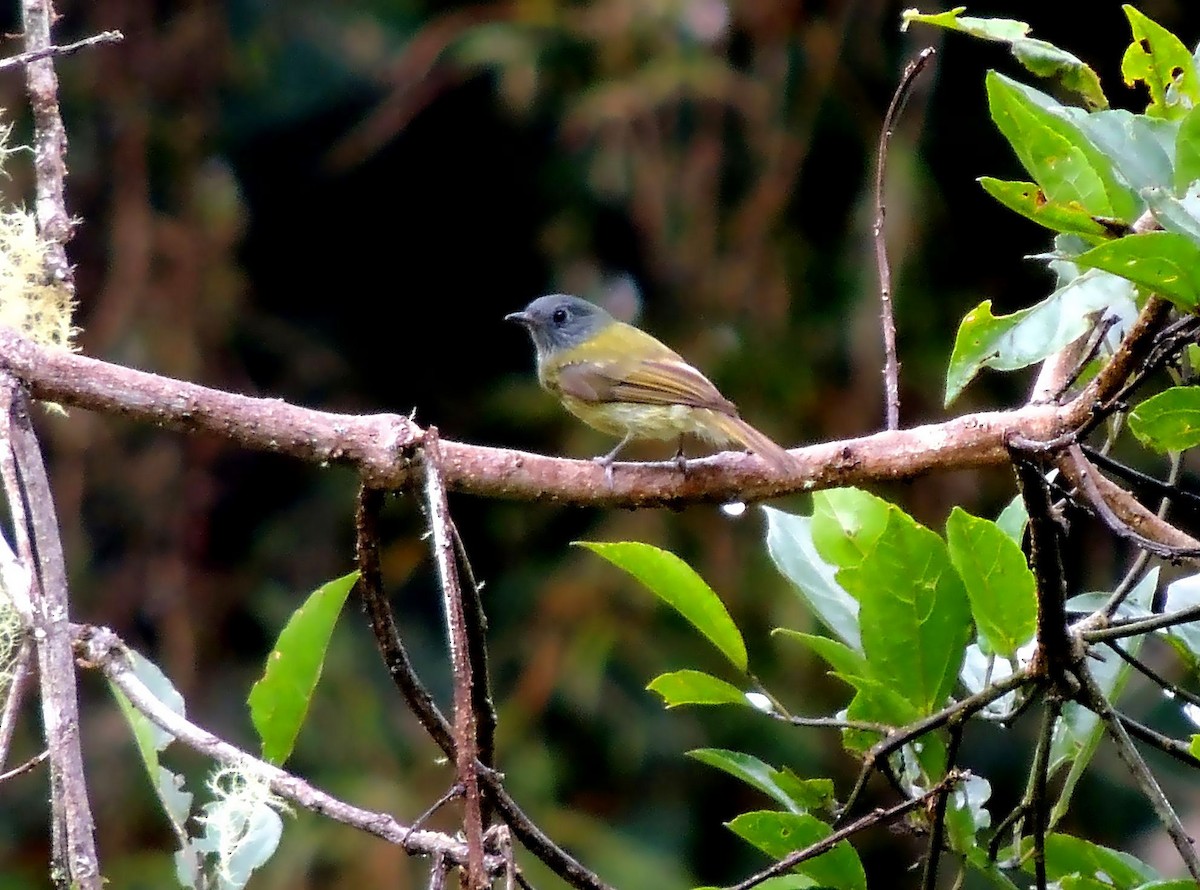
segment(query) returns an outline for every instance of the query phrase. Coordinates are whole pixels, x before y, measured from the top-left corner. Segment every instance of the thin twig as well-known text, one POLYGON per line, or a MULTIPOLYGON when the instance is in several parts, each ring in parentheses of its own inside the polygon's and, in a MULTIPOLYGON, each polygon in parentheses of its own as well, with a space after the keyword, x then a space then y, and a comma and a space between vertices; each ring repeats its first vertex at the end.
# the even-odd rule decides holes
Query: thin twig
POLYGON ((1118 517, 1101 492, 1092 474, 1093 470, 1077 444, 1066 447, 1064 458, 1059 465, 1072 483, 1077 485, 1086 502, 1093 507, 1097 515, 1114 534, 1155 555, 1171 560, 1200 557, 1200 547, 1179 547, 1163 543, 1140 534, 1118 517))
POLYGON ((1200 697, 1163 676, 1121 646, 1114 640, 1108 640, 1105 644, 1121 658, 1157 685, 1172 698, 1178 698, 1200 709, 1200 697))
POLYGON ((1050 696, 1045 709, 1031 770, 1031 781, 1027 800, 1023 802, 1023 810, 1031 815, 1033 826, 1033 846, 1032 851, 1035 873, 1035 886, 1040 890, 1046 890, 1047 882, 1045 855, 1045 840, 1047 832, 1048 810, 1047 788, 1049 769, 1049 759, 1055 725, 1061 713, 1061 700, 1056 696, 1050 696))
MULTIPOLYGON (((495 737, 498 718, 491 691, 491 679, 487 643, 487 620, 482 601, 482 587, 476 578, 463 541, 456 525, 450 520, 450 528, 459 564, 466 577, 467 585, 462 589, 468 642, 468 652, 473 680, 472 699, 477 728, 479 761, 490 768, 495 766, 495 737)), ((489 820, 485 811, 483 820, 486 825, 489 820)))
POLYGON ((15 658, 6 692, 3 710, 0 714, 0 770, 7 763, 8 755, 29 680, 34 652, 29 639, 23 641, 15 658))
POLYGON ((1029 673, 1023 669, 970 696, 953 703, 940 711, 899 729, 875 744, 865 756, 856 782, 835 824, 839 824, 847 818, 864 790, 871 774, 890 754, 924 734, 955 721, 963 721, 996 700, 1032 681, 1029 673))
POLYGON ((1089 445, 1083 444, 1081 448, 1090 461, 1097 466, 1129 481, 1134 489, 1144 489, 1147 493, 1176 500, 1193 510, 1200 510, 1200 494, 1168 483, 1123 464, 1089 445))
MULTIPOLYGON (((944 845, 946 811, 951 789, 947 788, 936 797, 932 815, 929 839, 923 870, 921 886, 922 890, 932 890, 936 887, 941 853, 944 845)), ((962 724, 954 724, 949 728, 950 742, 947 749, 947 773, 956 770, 959 751, 962 739, 962 724)))
POLYGON ((899 364, 896 342, 896 332, 892 302, 891 274, 884 229, 886 210, 884 198, 884 188, 888 151, 896 123, 906 103, 916 79, 935 55, 933 47, 927 47, 907 64, 886 113, 877 148, 875 183, 876 214, 872 232, 875 248, 875 255, 880 288, 881 316, 885 354, 885 370, 886 429, 893 430, 899 429, 900 396, 899 391, 899 364))
POLYGON ((469 633, 457 567, 451 522, 442 473, 442 457, 436 428, 430 426, 424 438, 425 493, 431 529, 431 546, 438 571, 448 635, 453 685, 455 760, 458 783, 464 788, 464 832, 469 850, 465 884, 467 890, 485 890, 488 882, 483 866, 483 839, 482 804, 476 767, 479 757, 469 633))
POLYGON ((765 869, 728 888, 728 890, 749 890, 793 868, 799 864, 829 851, 846 839, 863 830, 874 826, 890 824, 912 812, 927 805, 932 800, 953 790, 954 786, 969 776, 969 773, 952 770, 940 781, 926 792, 887 809, 878 809, 835 831, 821 840, 805 848, 792 853, 765 869))
POLYGON ((1081 630, 1080 636, 1088 643, 1105 642, 1139 635, 1161 629, 1200 620, 1200 603, 1180 610, 1146 618, 1115 621, 1105 627, 1081 630))
POLYGON ((20 765, 1 774, 0 775, 0 783, 30 771, 46 760, 49 756, 49 749, 44 749, 42 752, 29 759, 20 765))
MULTIPOLYGON (((462 841, 440 832, 416 830, 399 822, 388 814, 361 809, 323 792, 304 780, 260 759, 195 725, 155 697, 130 668, 124 643, 109 628, 86 626, 73 627, 75 639, 83 664, 99 669, 108 680, 121 691, 137 710, 180 743, 220 763, 237 767, 264 780, 276 794, 299 806, 359 829, 402 847, 411 855, 443 855, 454 864, 465 865, 469 851, 462 841)), ((501 857, 488 857, 486 867, 490 874, 500 874, 505 864, 501 857)))
POLYGON ((1078 672, 1082 685, 1079 701, 1098 716, 1114 744, 1118 756, 1124 763, 1174 844, 1192 878, 1200 882, 1200 861, 1192 841, 1154 776, 1137 750, 1129 736, 1124 725, 1112 708, 1102 690, 1085 667, 1078 672))
POLYGON ((0 70, 21 66, 48 58, 71 54, 83 49, 105 43, 116 43, 124 40, 124 36, 119 30, 104 31, 67 45, 52 45, 0 59, 0 70))
MULTIPOLYGON (((371 623, 371 628, 393 681, 424 728, 447 757, 455 759, 455 745, 450 725, 417 675, 399 637, 391 606, 383 589, 378 556, 378 514, 384 492, 364 485, 360 490, 356 516, 357 559, 360 575, 358 587, 371 623)), ((583 890, 612 890, 612 888, 560 847, 524 813, 502 784, 502 775, 479 764, 479 778, 500 815, 523 845, 552 871, 573 887, 583 890)))
POLYGON ((1191 753, 1189 744, 1165 735, 1120 712, 1114 712, 1122 724, 1131 736, 1157 749, 1174 759, 1192 768, 1200 768, 1200 759, 1191 753))

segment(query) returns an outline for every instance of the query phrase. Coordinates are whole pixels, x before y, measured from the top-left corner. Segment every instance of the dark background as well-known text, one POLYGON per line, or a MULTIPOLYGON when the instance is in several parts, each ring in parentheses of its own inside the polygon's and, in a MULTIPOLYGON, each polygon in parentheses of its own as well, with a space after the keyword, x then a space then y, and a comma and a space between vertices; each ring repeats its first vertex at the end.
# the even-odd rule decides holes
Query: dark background
MULTIPOLYGON (((874 431, 882 417, 870 174, 881 119, 904 62, 932 42, 940 56, 918 85, 893 142, 887 202, 903 364, 904 423, 940 419, 945 365, 959 317, 983 298, 1010 312, 1047 294, 1050 277, 1025 255, 1045 249, 1047 233, 1001 209, 974 183, 977 176, 1023 177, 987 114, 982 78, 989 67, 1025 78, 1004 47, 922 29, 899 34, 899 2, 528 0, 474 6, 412 2, 160 2, 99 0, 60 3, 59 42, 116 27, 127 39, 59 62, 69 147, 68 208, 82 220, 69 252, 77 267, 82 352, 205 384, 336 410, 410 412, 451 438, 573 456, 601 454, 612 442, 579 425, 536 387, 526 336, 500 319, 543 292, 576 291, 648 327, 705 369, 750 420, 787 445, 874 431)), ((747 711, 664 711, 644 685, 661 671, 692 666, 720 672, 719 658, 679 619, 572 541, 637 539, 674 550, 706 576, 746 632, 754 668, 797 713, 829 714, 846 704, 846 690, 805 650, 767 635, 775 625, 811 629, 813 622, 765 555, 761 512, 732 521, 710 507, 630 513, 456 497, 450 505, 485 589, 500 717, 499 760, 516 797, 552 834, 619 888, 664 888, 731 881, 763 863, 720 823, 768 801, 682 755, 694 746, 738 747, 805 776, 836 775, 843 795, 856 767, 833 733, 782 728, 747 711)), ((312 588, 352 568, 353 475, 78 412, 42 418, 70 565, 75 620, 109 624, 162 667, 185 695, 192 719, 246 747, 254 744, 244 700, 283 621, 312 588)), ((290 768, 353 802, 413 819, 453 780, 394 693, 354 603, 335 635, 324 677, 290 768)), ((116 887, 169 887, 171 841, 121 716, 97 678, 84 676, 84 742, 104 871, 116 887)), ((385 843, 300 813, 256 888, 419 886, 424 870, 385 843)), ((418 509, 400 495, 388 507, 384 571, 418 668, 444 699, 448 684, 441 620, 418 509)), ((1130 37, 1118 2, 972 5, 969 14, 1018 17, 1097 68, 1113 105, 1139 110, 1145 99, 1121 84, 1118 62, 1130 37)), ((1103 750, 1066 827, 1178 869, 1119 765, 1103 750)), ((44 771, 0 785, 0 887, 44 886, 48 853, 44 771)), ((1000 473, 951 473, 881 490, 939 530, 952 504, 993 516, 1012 493, 1012 479, 1000 473)), ((998 813, 1020 795, 1032 727, 967 734, 968 763, 992 779, 998 813)), ((1076 589, 1110 586, 1127 558, 1084 524, 1073 540, 1076 589)), ((888 887, 920 850, 919 842, 879 831, 860 844, 871 877, 888 887)), ((990 376, 973 385, 951 410, 1010 405, 1022 398, 1029 375, 990 376)), ((1137 4, 1191 46, 1200 36, 1200 7, 1181 0, 1137 4)), ((1 74, 0 99, 24 140, 30 127, 19 73, 1 74)), ((14 156, 4 188, 15 201, 32 196, 28 158, 14 156)), ((13 759, 37 751, 37 714, 30 708, 13 759)), ((1185 810, 1197 795, 1182 773, 1166 784, 1185 810)), ((172 748, 170 762, 199 778, 205 764, 172 748)), ((1130 710, 1149 720, 1158 702, 1145 693, 1130 710)))

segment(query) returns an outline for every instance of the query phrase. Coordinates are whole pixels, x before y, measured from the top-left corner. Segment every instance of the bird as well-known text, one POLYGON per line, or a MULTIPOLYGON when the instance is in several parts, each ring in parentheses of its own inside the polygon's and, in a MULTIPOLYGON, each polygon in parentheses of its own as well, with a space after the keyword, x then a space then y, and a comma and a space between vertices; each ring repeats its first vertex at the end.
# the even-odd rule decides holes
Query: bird
POLYGON ((606 480, 612 485, 612 465, 617 456, 632 439, 679 440, 675 461, 686 472, 682 437, 690 435, 719 446, 735 443, 757 455, 775 470, 787 474, 797 469, 793 457, 770 438, 740 418, 735 404, 723 396, 702 373, 652 335, 618 320, 601 307, 574 295, 552 294, 533 299, 523 310, 507 314, 504 319, 525 326, 535 346, 538 378, 543 388, 557 396, 568 411, 593 428, 621 438, 613 450, 594 460, 605 468, 606 480))

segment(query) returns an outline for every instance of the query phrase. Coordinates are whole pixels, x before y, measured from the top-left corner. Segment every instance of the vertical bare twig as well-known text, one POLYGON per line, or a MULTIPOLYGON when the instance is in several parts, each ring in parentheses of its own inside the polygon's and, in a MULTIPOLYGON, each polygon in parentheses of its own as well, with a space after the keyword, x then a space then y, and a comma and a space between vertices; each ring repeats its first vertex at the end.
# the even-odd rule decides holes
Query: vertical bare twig
POLYGON ((466 885, 469 890, 485 890, 489 882, 484 866, 482 807, 477 768, 478 741, 471 656, 471 643, 457 568, 455 547, 442 471, 442 457, 436 428, 429 427, 424 438, 423 451, 425 478, 425 491, 432 535, 431 543, 438 570, 447 625, 453 681, 455 757, 458 780, 464 788, 464 831, 468 848, 466 885))
POLYGON ((926 47, 906 66, 886 114, 878 145, 875 176, 876 216, 872 231, 880 287, 881 315, 885 353, 885 370, 884 368, 887 430, 899 429, 900 396, 898 379, 900 367, 896 348, 896 333, 892 301, 892 285, 884 229, 886 211, 884 199, 884 184, 888 149, 897 119, 902 112, 916 78, 935 56, 933 47, 926 47))
MULTIPOLYGON (((36 180, 36 213, 40 235, 50 244, 45 266, 51 280, 74 293, 73 270, 66 256, 65 245, 71 238, 73 226, 65 207, 64 186, 66 171, 65 163, 67 140, 58 104, 58 81, 52 58, 44 56, 26 65, 26 82, 34 123, 34 149, 36 180)), ((21 0, 25 52, 35 55, 52 49, 51 26, 56 17, 51 0, 21 0)))
POLYGON ((14 378, 0 374, 2 397, 0 438, 6 437, 12 449, 20 490, 6 493, 11 503, 24 502, 34 551, 36 574, 33 631, 38 658, 43 723, 51 764, 51 801, 53 816, 54 881, 64 887, 99 890, 101 882, 94 838, 94 826, 83 772, 76 680, 70 632, 66 573, 54 504, 38 443, 31 425, 28 399, 14 378))
MULTIPOLYGON (((451 727, 418 677, 399 637, 391 608, 383 589, 379 563, 377 518, 384 492, 365 486, 360 491, 356 516, 357 558, 360 575, 359 587, 377 644, 395 684, 430 736, 448 757, 457 760, 456 749, 451 727)), ((564 881, 580 890, 611 890, 613 889, 558 845, 524 813, 503 785, 500 774, 484 769, 479 777, 501 817, 524 846, 564 881)))

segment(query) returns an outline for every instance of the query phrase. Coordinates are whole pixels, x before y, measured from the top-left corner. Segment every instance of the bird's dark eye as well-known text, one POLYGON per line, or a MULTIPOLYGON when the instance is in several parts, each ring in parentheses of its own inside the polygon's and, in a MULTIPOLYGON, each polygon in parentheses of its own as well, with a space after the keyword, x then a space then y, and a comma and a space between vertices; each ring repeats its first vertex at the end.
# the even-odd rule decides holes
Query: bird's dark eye
POLYGON ((554 310, 552 314, 552 320, 554 324, 561 325, 565 323, 568 317, 568 309, 561 307, 554 310))

